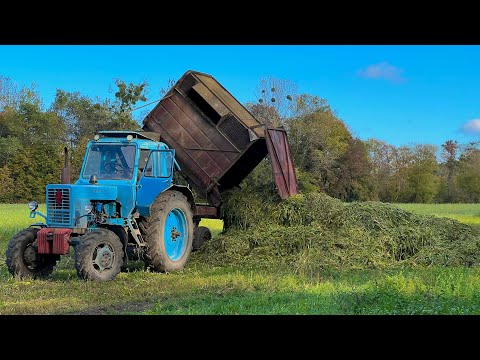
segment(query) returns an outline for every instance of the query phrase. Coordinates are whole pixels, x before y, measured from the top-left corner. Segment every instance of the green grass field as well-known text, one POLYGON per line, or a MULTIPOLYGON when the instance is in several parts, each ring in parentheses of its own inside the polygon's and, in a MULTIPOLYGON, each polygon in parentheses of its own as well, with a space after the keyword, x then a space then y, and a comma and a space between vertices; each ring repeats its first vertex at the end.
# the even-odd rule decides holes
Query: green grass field
MULTIPOLYGON (((5 266, 5 249, 11 236, 31 223, 26 205, 0 205, 0 314, 480 314, 480 268, 425 268, 381 271, 377 270, 339 271, 325 271, 312 278, 293 274, 289 269, 263 271, 241 268, 208 266, 200 262, 194 253, 186 267, 182 272, 163 274, 143 271, 141 264, 133 264, 129 272, 119 274, 115 280, 110 282, 92 282, 77 279, 73 264, 73 254, 63 257, 50 279, 21 281, 11 277, 5 266)), ((476 218, 480 211, 480 205, 402 205, 403 209, 416 212, 451 217, 470 224, 477 224, 476 218)), ((200 224, 210 227, 214 237, 222 230, 222 222, 208 219, 200 224)))
POLYGON ((434 215, 440 217, 448 217, 470 225, 480 225, 480 204, 393 204, 405 210, 419 214, 430 215, 434 215))

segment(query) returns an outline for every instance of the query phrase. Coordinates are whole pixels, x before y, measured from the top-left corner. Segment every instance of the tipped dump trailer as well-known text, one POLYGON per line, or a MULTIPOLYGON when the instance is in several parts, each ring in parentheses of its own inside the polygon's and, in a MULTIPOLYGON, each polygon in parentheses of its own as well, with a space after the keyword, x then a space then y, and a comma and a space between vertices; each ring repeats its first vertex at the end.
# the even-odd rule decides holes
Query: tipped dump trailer
POLYGON ((203 196, 208 206, 197 205, 197 217, 217 217, 222 192, 237 186, 266 156, 270 156, 273 171, 279 194, 284 199, 297 194, 297 184, 286 132, 283 128, 270 127, 261 123, 212 76, 201 72, 187 71, 168 92, 143 121, 143 131, 159 133, 161 140, 176 151, 176 159, 181 168, 181 173, 190 186, 203 196))

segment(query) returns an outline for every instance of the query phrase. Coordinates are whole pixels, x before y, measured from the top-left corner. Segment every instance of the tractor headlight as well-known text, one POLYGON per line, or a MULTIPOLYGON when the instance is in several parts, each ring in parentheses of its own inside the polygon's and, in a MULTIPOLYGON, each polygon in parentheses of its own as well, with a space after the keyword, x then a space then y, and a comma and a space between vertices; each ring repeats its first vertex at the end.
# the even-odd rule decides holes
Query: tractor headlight
POLYGON ((90 204, 85 205, 84 210, 86 214, 88 214, 92 213, 92 212, 94 208, 93 204, 89 203, 90 204))
POLYGON ((34 201, 30 201, 28 205, 28 206, 31 211, 35 211, 38 207, 38 203, 34 201))

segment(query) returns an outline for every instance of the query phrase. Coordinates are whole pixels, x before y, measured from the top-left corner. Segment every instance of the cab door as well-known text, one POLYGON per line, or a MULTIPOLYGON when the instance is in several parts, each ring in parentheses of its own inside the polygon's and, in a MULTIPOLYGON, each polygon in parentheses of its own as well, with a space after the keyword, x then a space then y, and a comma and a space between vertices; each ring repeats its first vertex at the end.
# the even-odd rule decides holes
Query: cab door
POLYGON ((157 196, 171 186, 173 173, 174 159, 175 152, 172 148, 167 150, 153 150, 151 151, 146 165, 143 171, 140 179, 137 185, 137 206, 139 213, 143 216, 150 216, 150 207, 157 196))

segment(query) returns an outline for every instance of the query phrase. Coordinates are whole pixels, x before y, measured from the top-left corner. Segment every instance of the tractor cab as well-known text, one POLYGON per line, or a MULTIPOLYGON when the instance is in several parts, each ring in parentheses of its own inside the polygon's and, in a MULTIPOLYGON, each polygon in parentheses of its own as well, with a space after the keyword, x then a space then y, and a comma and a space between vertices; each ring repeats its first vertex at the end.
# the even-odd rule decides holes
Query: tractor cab
POLYGON ((100 131, 93 140, 88 143, 83 164, 79 178, 74 185, 87 186, 86 190, 90 199, 109 188, 116 189, 117 194, 115 199, 109 199, 115 202, 120 209, 121 218, 126 218, 138 209, 140 215, 148 216, 151 203, 156 196, 172 185, 172 181, 175 152, 165 144, 159 141, 159 135, 154 133, 146 135, 139 132, 121 131, 100 131))
POLYGON ((160 150, 169 154, 165 158, 166 161, 159 164, 161 170, 164 174, 171 173, 167 169, 173 165, 174 151, 169 149, 167 145, 138 132, 118 131, 100 131, 93 141, 88 142, 86 154, 80 177, 76 184, 82 184, 86 181, 90 182, 92 176, 98 180, 117 180, 138 181, 148 162, 150 171, 148 176, 153 176, 152 171, 157 160, 160 160, 158 156, 153 156, 149 163, 149 155, 152 150, 160 150))

